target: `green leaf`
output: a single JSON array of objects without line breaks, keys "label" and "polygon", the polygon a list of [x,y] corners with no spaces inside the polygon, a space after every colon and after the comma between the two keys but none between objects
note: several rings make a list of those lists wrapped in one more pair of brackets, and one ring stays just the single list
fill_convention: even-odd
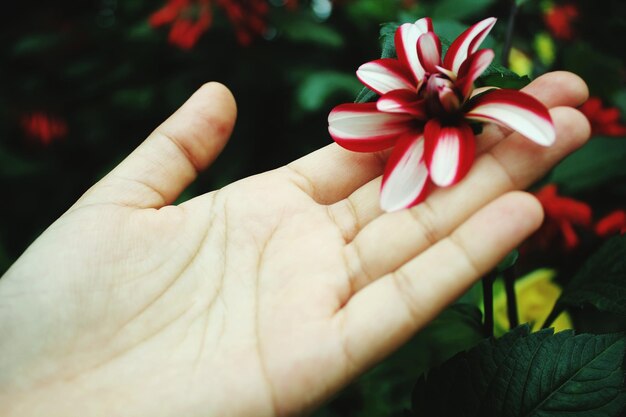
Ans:
[{"label": "green leaf", "polygon": [[515,265],[519,257],[519,251],[516,249],[507,254],[507,255],[497,266],[497,271],[500,273]]},{"label": "green leaf", "polygon": [[[396,23],[386,23],[381,26],[380,33],[381,54],[381,58],[397,58],[394,40],[395,33],[400,24]],[[378,96],[377,94],[366,87],[363,87],[355,99],[355,103],[363,103],[375,101]]]},{"label": "green leaf", "polygon": [[397,8],[396,0],[361,0],[347,3],[344,8],[350,17],[350,20],[356,24],[364,27],[375,22],[388,21],[394,19]]},{"label": "green leaf", "polygon": [[463,20],[475,16],[483,14],[487,8],[495,3],[495,0],[474,0],[470,1],[464,0],[441,0],[436,3],[435,9],[433,9],[431,17],[436,18],[441,18]]},{"label": "green leaf", "polygon": [[378,416],[387,415],[410,407],[410,399],[408,394],[418,376],[431,367],[439,365],[448,360],[459,352],[469,349],[483,340],[482,314],[476,306],[462,303],[458,303],[445,310],[432,322],[411,339],[405,346],[360,378],[358,384],[363,393],[364,400],[363,409],[367,411],[358,415]]},{"label": "green leaf", "polygon": [[600,49],[588,43],[582,42],[575,42],[564,49],[563,60],[564,69],[574,72],[583,78],[587,83],[592,94],[607,97],[622,87],[622,63],[619,58],[602,53]]},{"label": "green leaf", "polygon": [[29,176],[39,174],[44,170],[49,167],[46,163],[34,161],[30,160],[6,150],[0,146],[0,177],[5,178],[17,178],[25,176]]},{"label": "green leaf", "polygon": [[506,88],[519,89],[525,86],[530,82],[530,78],[527,76],[520,76],[507,68],[494,62],[482,74],[477,81],[477,85],[484,86],[493,86],[501,88]]},{"label": "green leaf", "polygon": [[331,48],[339,48],[344,45],[344,41],[341,35],[333,28],[328,25],[316,22],[303,18],[293,18],[283,21],[282,29],[286,38],[295,43],[308,43]]},{"label": "green leaf", "polygon": [[149,86],[136,86],[138,87],[116,90],[111,96],[111,101],[113,105],[130,110],[139,109],[141,110],[146,109],[154,102],[154,97],[155,93],[154,89]]},{"label": "green leaf", "polygon": [[332,71],[326,71],[324,72],[315,72],[310,75],[300,83],[297,92],[297,100],[301,108],[307,111],[314,111],[318,110],[335,94],[344,93],[348,96],[353,95],[355,91],[359,90],[360,84],[354,75]]},{"label": "green leaf", "polygon": [[626,403],[626,398],[623,393],[623,372],[621,368],[626,344],[626,338],[621,334],[593,335],[589,334],[575,335],[571,330],[552,335],[552,329],[530,334],[528,326],[520,326],[500,338],[485,340],[472,349],[456,356],[441,366],[430,371],[417,382],[413,398],[413,415],[417,417],[532,417],[555,416],[582,417],[592,416],[617,417]]},{"label": "green leaf", "polygon": [[547,181],[559,184],[561,191],[566,194],[578,193],[593,189],[606,183],[618,183],[626,177],[626,141],[608,137],[595,137],[582,148],[568,157],[555,168],[548,177]]},{"label": "green leaf", "polygon": [[32,55],[44,52],[46,50],[56,47],[66,40],[66,38],[63,34],[57,33],[39,33],[41,34],[36,34],[25,36],[18,40],[12,47],[12,52],[16,55]]},{"label": "green leaf", "polygon": [[591,304],[599,310],[619,314],[626,316],[626,235],[611,238],[595,253],[590,257],[570,282],[564,289],[553,310],[545,323],[549,324],[566,306],[582,306],[586,304]]},{"label": "green leaf", "polygon": [[626,89],[623,89],[618,91],[614,94],[612,98],[614,103],[619,109],[623,120],[625,116],[626,118]]}]

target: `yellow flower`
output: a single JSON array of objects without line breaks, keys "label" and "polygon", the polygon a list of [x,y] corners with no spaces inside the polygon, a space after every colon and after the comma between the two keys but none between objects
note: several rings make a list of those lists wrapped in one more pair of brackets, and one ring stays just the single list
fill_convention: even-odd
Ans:
[{"label": "yellow flower", "polygon": [[520,50],[516,48],[512,48],[510,52],[509,58],[510,66],[511,70],[520,76],[531,75],[533,69],[533,65],[532,61],[529,56]]},{"label": "yellow flower", "polygon": [[[530,323],[533,332],[539,330],[545,321],[562,291],[560,287],[553,281],[556,271],[549,269],[539,269],[516,281],[515,286],[517,296],[519,323]],[[501,336],[509,330],[509,323],[507,313],[507,304],[506,295],[501,282],[494,290],[494,332],[496,336]],[[572,321],[568,313],[562,312],[552,324],[556,332],[573,328]]]},{"label": "yellow flower", "polygon": [[534,47],[538,57],[541,63],[547,67],[549,67],[554,63],[556,51],[555,50],[556,47],[552,38],[549,34],[545,32],[541,32],[536,35],[534,39]]}]

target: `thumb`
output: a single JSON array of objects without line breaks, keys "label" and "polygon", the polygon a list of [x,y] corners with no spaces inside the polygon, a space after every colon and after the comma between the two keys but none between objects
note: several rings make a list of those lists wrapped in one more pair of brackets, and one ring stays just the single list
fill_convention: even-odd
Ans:
[{"label": "thumb", "polygon": [[189,98],[186,103],[161,125],[133,152],[112,171],[88,191],[77,205],[110,203],[142,208],[158,208],[173,203],[183,190],[196,178],[198,173],[208,167],[219,154],[230,137],[236,117],[236,106],[233,96],[227,88],[221,84],[213,82],[204,85]]}]

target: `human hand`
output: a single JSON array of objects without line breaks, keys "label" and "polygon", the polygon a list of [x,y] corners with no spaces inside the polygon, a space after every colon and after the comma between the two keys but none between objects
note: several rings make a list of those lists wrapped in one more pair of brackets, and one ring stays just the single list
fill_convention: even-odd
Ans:
[{"label": "human hand", "polygon": [[487,126],[478,140],[480,154],[468,176],[455,187],[434,191],[423,205],[386,215],[378,208],[378,193],[385,155],[350,153],[333,144],[279,169],[240,181],[175,206],[171,205],[184,188],[219,154],[231,131],[236,112],[231,93],[216,83],[205,85],[130,156],[91,189],[55,223],[18,260],[0,281],[0,414],[4,416],[199,416],[251,416],[296,415],[311,410],[411,337],[541,224],[541,207],[531,195],[510,191],[526,188],[587,139],[590,131],[585,117],[572,108],[587,99],[587,89],[580,79],[568,73],[551,73],[536,80],[525,89],[550,107],[557,131],[556,145],[546,149],[494,126]]}]

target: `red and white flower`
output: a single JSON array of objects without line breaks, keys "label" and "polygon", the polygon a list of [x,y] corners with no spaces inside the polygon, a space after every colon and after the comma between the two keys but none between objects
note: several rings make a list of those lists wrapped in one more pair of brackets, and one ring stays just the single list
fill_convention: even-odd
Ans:
[{"label": "red and white flower", "polygon": [[515,90],[493,89],[482,94],[472,95],[475,81],[491,63],[494,57],[493,50],[477,50],[496,22],[496,18],[488,18],[470,27],[453,42],[443,58],[440,40],[434,32],[430,18],[423,18],[413,24],[407,23],[399,27],[395,35],[396,59],[385,58],[366,63],[358,69],[357,75],[361,82],[381,96],[375,103],[338,105],[329,115],[329,133],[341,147],[358,152],[374,152],[393,147],[382,181],[381,206],[385,211],[394,211],[412,206],[424,199],[429,181],[441,187],[453,185],[464,177],[473,163],[475,151],[475,137],[470,123],[481,122],[496,123],[517,131],[538,144],[549,146],[555,141],[555,130],[549,113],[545,106],[533,97]]}]

